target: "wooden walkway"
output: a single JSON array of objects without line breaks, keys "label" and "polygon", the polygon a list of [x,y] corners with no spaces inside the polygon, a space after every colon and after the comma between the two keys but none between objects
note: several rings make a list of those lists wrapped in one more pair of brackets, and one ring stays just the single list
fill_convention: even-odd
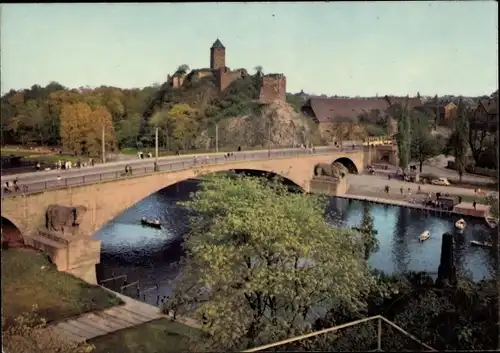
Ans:
[{"label": "wooden walkway", "polygon": [[161,313],[159,308],[133,299],[115,292],[113,293],[122,299],[126,304],[104,310],[88,313],[82,315],[53,325],[52,329],[72,342],[82,342],[123,329],[132,327],[158,319],[167,317]]}]

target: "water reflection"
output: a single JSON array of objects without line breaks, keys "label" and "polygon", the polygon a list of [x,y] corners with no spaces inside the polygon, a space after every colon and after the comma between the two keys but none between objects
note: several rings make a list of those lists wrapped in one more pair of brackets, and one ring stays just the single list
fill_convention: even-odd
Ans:
[{"label": "water reflection", "polygon": [[[197,183],[187,182],[161,191],[145,199],[118,217],[94,236],[102,240],[101,264],[97,268],[97,275],[100,280],[117,275],[126,274],[129,283],[139,280],[143,288],[159,284],[161,296],[171,294],[170,282],[180,271],[177,264],[182,254],[182,237],[187,230],[187,214],[176,203],[189,197],[190,192],[196,191]],[[454,232],[455,217],[441,217],[416,210],[385,205],[371,204],[370,207],[381,248],[368,260],[372,266],[388,273],[401,272],[410,270],[436,272],[439,264],[441,243],[441,235],[447,231]],[[470,246],[470,240],[487,240],[490,231],[483,220],[465,218],[467,226],[463,234],[455,236],[454,248],[457,270],[469,274],[476,280],[486,277],[491,277],[496,271],[496,259],[488,249]],[[350,227],[360,224],[364,204],[360,201],[335,198],[330,198],[325,215],[327,222],[335,226]],[[159,218],[164,228],[158,229],[141,226],[140,221],[141,217]],[[419,242],[418,237],[424,230],[429,230],[432,236],[425,242]],[[154,304],[157,298],[154,292],[147,301]]]}]

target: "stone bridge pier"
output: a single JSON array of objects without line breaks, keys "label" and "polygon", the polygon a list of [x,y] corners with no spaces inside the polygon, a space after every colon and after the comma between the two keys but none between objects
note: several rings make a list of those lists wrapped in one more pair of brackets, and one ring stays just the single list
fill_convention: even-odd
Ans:
[{"label": "stone bridge pier", "polygon": [[38,232],[31,236],[25,237],[25,244],[43,252],[47,255],[56,266],[59,271],[67,272],[91,284],[97,284],[95,266],[100,262],[101,246],[101,241],[93,238],[90,236],[81,234],[77,235],[70,235],[57,232],[50,232],[44,229],[39,229]]}]

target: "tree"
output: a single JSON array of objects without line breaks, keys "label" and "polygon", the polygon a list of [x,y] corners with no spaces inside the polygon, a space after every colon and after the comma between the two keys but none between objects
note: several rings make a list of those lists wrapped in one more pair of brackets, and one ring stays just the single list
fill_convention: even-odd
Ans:
[{"label": "tree", "polygon": [[98,106],[94,111],[85,103],[77,103],[75,104],[68,104],[64,105],[61,111],[61,125],[60,129],[61,135],[61,139],[64,149],[74,154],[79,155],[100,156],[102,148],[102,130],[104,125],[107,148],[113,149],[116,144],[116,139],[112,122],[112,118],[106,108]]},{"label": "tree", "polygon": [[411,147],[411,159],[419,162],[419,169],[422,173],[423,163],[428,159],[434,157],[442,153],[444,147],[442,143],[443,139],[441,135],[435,136],[428,134],[422,134],[412,138]]},{"label": "tree", "polygon": [[263,68],[262,66],[258,65],[254,67],[254,69],[256,73],[257,76],[263,76],[264,73]]},{"label": "tree", "polygon": [[408,97],[403,104],[390,104],[390,108],[389,111],[391,115],[397,122],[397,126],[398,130],[396,138],[398,149],[399,163],[399,167],[406,171],[410,161],[411,131],[411,116],[412,110],[408,104]]},{"label": "tree", "polygon": [[327,308],[336,300],[344,301],[348,307],[359,308],[363,306],[361,296],[370,289],[375,282],[366,263],[362,259],[363,247],[356,233],[351,230],[334,228],[327,224],[323,217],[326,201],[319,197],[297,194],[289,194],[286,187],[275,181],[270,188],[267,180],[238,176],[231,178],[224,176],[214,176],[203,182],[201,188],[190,201],[181,204],[190,212],[190,232],[185,241],[186,256],[182,275],[178,280],[170,304],[179,314],[188,313],[203,323],[203,329],[210,334],[211,349],[228,349],[233,350],[270,342],[309,331],[312,311]]},{"label": "tree", "polygon": [[179,141],[181,146],[184,151],[187,147],[187,143],[193,139],[196,127],[195,125],[194,116],[196,112],[189,105],[185,104],[176,104],[169,110],[166,117],[166,121],[172,126],[172,136],[175,140]]},{"label": "tree", "polygon": [[130,113],[126,119],[122,120],[118,123],[116,135],[117,135],[117,142],[121,149],[122,148],[128,146],[134,146],[136,143],[139,131],[141,116],[137,113]]},{"label": "tree", "polygon": [[63,148],[63,149],[75,154],[79,154],[86,153],[87,149],[86,144],[87,140],[87,136],[86,136],[90,129],[90,124],[92,112],[91,108],[85,103],[78,103],[74,104],[67,104],[63,105],[60,115],[61,124],[60,129],[60,136]]},{"label": "tree", "polygon": [[487,200],[490,207],[490,212],[491,216],[497,219],[499,219],[499,202],[498,198],[491,195],[487,197]]},{"label": "tree", "polygon": [[375,252],[379,250],[379,244],[378,240],[376,236],[378,233],[374,226],[374,219],[371,214],[370,205],[369,203],[363,203],[363,209],[362,220],[359,227],[354,227],[353,229],[361,233],[362,237],[362,241],[364,245],[364,252],[365,260],[368,260],[369,256]]},{"label": "tree", "polygon": [[496,133],[498,121],[489,121],[488,117],[485,113],[484,115],[476,111],[467,110],[466,113],[468,125],[468,141],[471,152],[476,166],[480,164],[486,151],[491,143],[489,143],[492,139],[496,139],[497,135]]},{"label": "tree", "polygon": [[[390,289],[389,294],[383,299],[377,290],[369,294],[367,311],[353,312],[338,303],[323,317],[315,322],[315,331],[372,316],[381,315],[395,323],[427,344],[439,351],[472,350],[489,350],[497,348],[498,326],[490,324],[498,317],[498,292],[495,279],[476,282],[460,277],[457,286],[443,288],[436,285],[431,276],[424,272],[410,272],[403,275],[395,275],[389,276],[382,273],[376,274],[380,284]],[[337,331],[331,340],[324,340],[308,350],[323,351],[369,351],[377,334],[373,326],[362,324]],[[384,323],[382,331],[382,345],[384,351],[419,351],[424,347]],[[300,347],[294,351],[303,351]]]},{"label": "tree", "polygon": [[422,171],[423,163],[430,158],[441,154],[444,147],[442,136],[435,136],[431,135],[433,122],[431,118],[418,111],[414,110],[412,116],[412,132],[410,150],[410,154],[411,160],[419,162],[419,168],[421,173]]},{"label": "tree", "polygon": [[102,157],[102,134],[104,128],[105,140],[105,151],[114,150],[116,146],[116,138],[112,120],[112,116],[106,107],[98,106],[91,112],[89,130],[86,136],[86,143],[88,154]]},{"label": "tree", "polygon": [[458,104],[456,118],[454,122],[454,127],[447,144],[447,148],[455,158],[456,169],[459,175],[460,180],[461,182],[466,167],[467,161],[468,143],[467,139],[468,135],[468,131],[467,112],[464,104],[461,99]]},{"label": "tree", "polygon": [[187,64],[181,64],[177,69],[175,73],[181,75],[187,74],[190,68],[189,67]]}]

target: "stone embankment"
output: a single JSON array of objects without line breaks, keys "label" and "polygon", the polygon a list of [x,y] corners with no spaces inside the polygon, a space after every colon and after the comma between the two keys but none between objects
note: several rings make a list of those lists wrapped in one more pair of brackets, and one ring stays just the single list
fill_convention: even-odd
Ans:
[{"label": "stone embankment", "polygon": [[437,214],[453,214],[481,218],[488,216],[490,207],[487,205],[477,204],[475,209],[472,203],[467,202],[463,202],[455,206],[452,211],[446,211],[424,206],[420,203],[379,197],[372,196],[358,195],[346,193],[346,194],[338,196],[338,197],[382,204],[418,209]]}]

